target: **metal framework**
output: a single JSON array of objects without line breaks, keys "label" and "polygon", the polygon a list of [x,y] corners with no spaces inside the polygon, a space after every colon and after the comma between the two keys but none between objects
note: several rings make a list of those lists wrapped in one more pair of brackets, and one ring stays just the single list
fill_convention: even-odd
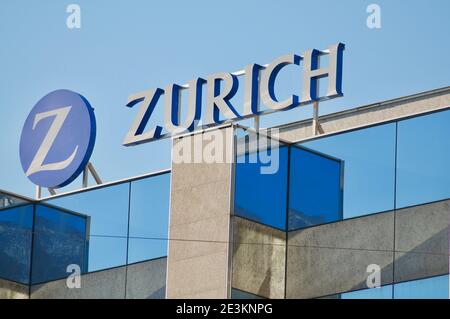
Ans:
[{"label": "metal framework", "polygon": [[[91,174],[95,181],[97,185],[99,185],[103,183],[99,175],[91,162],[88,162],[83,171],[82,182],[82,189],[87,188],[88,186],[89,173]],[[35,199],[37,200],[41,199],[42,195],[42,187],[38,185],[36,185]],[[57,194],[54,188],[47,188],[47,190],[52,196],[57,195]]]}]

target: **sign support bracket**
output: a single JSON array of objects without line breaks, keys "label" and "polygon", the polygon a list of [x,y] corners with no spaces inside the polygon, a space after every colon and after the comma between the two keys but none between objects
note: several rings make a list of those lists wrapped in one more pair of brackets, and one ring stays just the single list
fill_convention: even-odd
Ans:
[{"label": "sign support bracket", "polygon": [[91,162],[88,162],[83,171],[82,184],[82,188],[86,188],[88,185],[88,183],[89,171],[97,184],[98,185],[102,184],[102,181],[96,170]]},{"label": "sign support bracket", "polygon": [[312,126],[313,136],[314,136],[325,133],[319,121],[319,103],[318,101],[314,101],[313,104],[313,113]]},{"label": "sign support bracket", "polygon": [[[100,177],[91,162],[88,162],[83,171],[82,182],[82,188],[86,188],[88,185],[88,181],[89,173],[91,174],[98,186],[99,185],[103,183]],[[38,185],[36,185],[35,192],[35,197],[38,201],[42,196],[42,187]],[[57,194],[54,188],[47,188],[47,190],[51,195],[55,195]]]}]

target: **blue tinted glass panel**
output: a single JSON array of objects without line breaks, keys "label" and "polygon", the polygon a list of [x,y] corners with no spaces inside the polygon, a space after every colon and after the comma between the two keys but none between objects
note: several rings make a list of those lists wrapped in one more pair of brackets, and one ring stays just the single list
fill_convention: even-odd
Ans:
[{"label": "blue tinted glass panel", "polygon": [[88,255],[88,239],[87,232],[89,229],[89,217],[80,215],[72,214],[53,208],[41,205],[36,205],[35,228],[35,234],[33,244],[33,257],[32,284],[63,278],[67,276],[67,266],[73,264],[78,265],[83,273],[87,271]]},{"label": "blue tinted glass panel", "polygon": [[397,208],[450,198],[450,193],[450,111],[445,111],[398,122],[398,146],[397,191]]},{"label": "blue tinted glass panel", "polygon": [[315,153],[303,148],[291,146],[290,173],[289,208],[289,230],[293,230],[319,224],[336,221],[342,219],[342,200],[341,171],[343,168],[343,163],[337,159],[333,159],[323,155]]},{"label": "blue tinted glass panel", "polygon": [[127,238],[95,236],[91,236],[89,240],[89,259],[88,270],[89,272],[94,271],[120,266],[126,265],[127,242]]},{"label": "blue tinted glass panel", "polygon": [[57,198],[47,201],[47,203],[91,217],[90,235],[113,236],[127,236],[128,230],[128,214],[129,192],[129,182],[125,183],[101,188],[65,196]]},{"label": "blue tinted glass panel", "polygon": [[30,269],[32,232],[33,214],[33,205],[29,205],[8,209],[0,210],[0,277],[6,279],[26,284],[29,284]]},{"label": "blue tinted glass panel", "polygon": [[341,299],[392,299],[392,289],[393,289],[392,285],[386,285],[388,286],[383,286],[378,288],[366,289],[344,293],[341,294]]},{"label": "blue tinted glass panel", "polygon": [[[236,158],[235,181],[235,194],[234,211],[236,215],[243,217],[277,228],[285,230],[286,226],[287,176],[288,154],[288,147],[284,146],[280,146],[271,150],[269,155],[273,155],[271,164],[273,165],[271,170],[264,170],[263,168],[269,165],[260,160],[259,153],[247,153]],[[262,171],[271,172],[268,174],[262,174]]]},{"label": "blue tinted glass panel", "polygon": [[449,299],[449,275],[442,276],[436,277],[413,281],[395,284],[394,289],[394,298],[397,299]]},{"label": "blue tinted glass panel", "polygon": [[309,148],[340,159],[345,162],[344,183],[343,217],[348,218],[390,210],[394,208],[395,140],[396,132],[396,124],[392,123],[341,134],[306,142],[301,145]]},{"label": "blue tinted glass panel", "polygon": [[168,225],[170,197],[170,173],[154,176],[131,182],[130,224],[130,237],[151,238],[168,238]]},{"label": "blue tinted glass panel", "polygon": [[247,292],[237,289],[231,289],[231,299],[265,299],[265,298],[255,295],[251,293]]},{"label": "blue tinted glass panel", "polygon": [[128,259],[128,263],[134,263],[148,260],[167,256],[167,249],[168,241],[165,239],[150,239],[134,238],[130,238],[129,243]]}]

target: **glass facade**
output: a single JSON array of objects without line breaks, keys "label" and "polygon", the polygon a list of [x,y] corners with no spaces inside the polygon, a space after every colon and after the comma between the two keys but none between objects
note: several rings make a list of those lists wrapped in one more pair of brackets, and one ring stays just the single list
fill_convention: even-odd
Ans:
[{"label": "glass facade", "polygon": [[[68,269],[68,265],[77,265],[83,274],[105,270],[127,265],[135,265],[130,272],[130,276],[136,276],[137,263],[161,259],[167,257],[167,249],[170,188],[170,172],[162,172],[126,182],[102,186],[45,200],[38,203],[32,203],[19,206],[9,206],[0,210],[0,274],[0,278],[24,284],[35,285],[69,277]],[[133,296],[131,285],[135,282],[130,280],[127,288]],[[160,291],[155,296],[160,298],[165,293]]]},{"label": "glass facade", "polygon": [[[316,298],[373,299],[449,298],[449,243],[450,153],[450,111],[446,110],[288,145],[268,137],[268,144],[259,144],[264,137],[238,133],[230,233],[232,253],[230,298]],[[101,271],[117,271],[115,292],[118,297],[162,298],[165,294],[166,264],[168,241],[171,173],[167,171],[139,178],[57,196],[35,203],[7,194],[0,196],[0,278],[27,285],[38,286],[55,280],[68,278],[67,265],[78,265],[82,273],[89,276]],[[380,266],[381,288],[366,289],[370,265]],[[145,291],[158,281],[159,286]]]},{"label": "glass facade", "polygon": [[[448,298],[449,246],[449,229],[450,209],[447,201],[450,197],[450,125],[450,109],[314,139],[295,144],[282,144],[279,148],[279,169],[274,176],[260,174],[260,168],[268,163],[259,159],[255,164],[247,159],[266,150],[256,148],[238,152],[235,174],[235,193],[233,224],[233,251],[232,288],[237,299],[246,293],[267,298],[313,298],[328,297],[365,299]],[[368,267],[372,264],[379,266],[382,288],[367,289]]]},{"label": "glass facade", "polygon": [[[342,190],[344,165],[343,161],[298,145],[291,145],[280,144],[270,147],[258,147],[254,150],[246,151],[236,157],[235,178],[234,215],[242,217],[281,230],[293,230],[338,220],[342,219]],[[275,158],[277,162],[275,172],[263,173],[267,165],[262,158],[275,156],[274,152],[278,152]]]},{"label": "glass facade", "polygon": [[18,207],[8,208],[0,210],[0,248],[0,278],[7,279],[21,283],[28,284],[30,273],[31,251],[33,216],[33,205],[25,205]]},{"label": "glass facade", "polygon": [[336,298],[347,299],[449,299],[449,275],[442,275],[444,276],[439,276],[417,280],[398,283],[392,285],[382,286],[379,288],[366,289],[344,293],[335,296]]}]

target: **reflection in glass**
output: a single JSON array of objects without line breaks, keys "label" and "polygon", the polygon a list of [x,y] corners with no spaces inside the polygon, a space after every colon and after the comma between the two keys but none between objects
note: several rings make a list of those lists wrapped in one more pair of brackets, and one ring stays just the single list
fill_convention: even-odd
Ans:
[{"label": "reflection in glass", "polygon": [[395,140],[396,132],[396,124],[392,123],[336,135],[302,143],[302,145],[313,150],[338,158],[345,162],[344,182],[343,218],[350,218],[394,209]]},{"label": "reflection in glass", "polygon": [[130,229],[129,231],[130,237],[157,238],[168,239],[168,225],[170,197],[170,174],[167,173],[150,177],[131,182],[130,222]]},{"label": "reflection in glass", "polygon": [[0,277],[5,279],[27,284],[29,283],[31,252],[33,213],[33,205],[27,205],[18,207],[0,210]]},{"label": "reflection in glass", "polygon": [[343,163],[338,159],[332,158],[326,155],[317,153],[304,148],[293,146],[291,149],[290,168],[289,209],[289,230],[293,230],[319,224],[336,221],[342,219],[342,184],[341,177],[343,170]]},{"label": "reflection in glass", "polygon": [[127,236],[128,226],[129,182],[101,188],[60,197],[48,200],[47,203],[76,212],[91,217],[91,235],[112,236]]},{"label": "reflection in glass", "polygon": [[441,276],[418,280],[406,282],[395,284],[394,289],[394,298],[397,299],[449,299],[449,275],[445,275]]},{"label": "reflection in glass", "polygon": [[128,259],[128,263],[134,263],[148,260],[162,257],[167,256],[167,249],[168,241],[165,239],[153,239],[133,238],[129,238]]},{"label": "reflection in glass", "polygon": [[114,237],[94,236],[90,236],[89,245],[89,261],[88,270],[89,272],[115,267],[122,266],[126,264],[127,243],[127,237]]},{"label": "reflection in glass", "polygon": [[89,217],[77,214],[68,213],[54,208],[42,205],[36,205],[33,248],[33,257],[32,284],[63,278],[67,276],[67,266],[74,264],[79,266],[82,273],[87,272],[88,254],[88,245]]},{"label": "reflection in glass", "polygon": [[232,288],[231,291],[231,299],[265,299],[265,298],[258,296],[254,294],[237,289]]},{"label": "reflection in glass", "polygon": [[285,230],[286,226],[286,208],[288,152],[288,147],[281,145],[269,150],[269,156],[274,152],[278,152],[278,157],[273,157],[278,159],[278,170],[271,174],[262,174],[260,170],[268,165],[260,160],[260,152],[267,152],[267,150],[246,152],[237,156],[235,168],[235,188],[234,213],[239,216],[270,226],[280,229]]},{"label": "reflection in glass", "polygon": [[446,111],[401,121],[398,122],[397,198],[397,208],[420,204],[450,198],[450,141],[450,111]]},{"label": "reflection in glass", "polygon": [[340,298],[343,299],[392,299],[392,289],[393,289],[392,285],[385,285],[387,286],[382,286],[378,288],[365,289],[361,290],[344,293],[340,294]]}]

